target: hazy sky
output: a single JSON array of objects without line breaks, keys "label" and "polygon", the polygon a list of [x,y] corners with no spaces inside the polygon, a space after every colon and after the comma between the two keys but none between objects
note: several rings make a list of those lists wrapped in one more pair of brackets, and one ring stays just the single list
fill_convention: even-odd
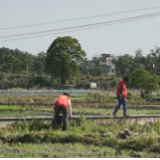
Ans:
[{"label": "hazy sky", "polygon": [[[155,46],[160,47],[160,16],[123,23],[111,25],[107,25],[102,27],[63,33],[53,34],[45,36],[39,37],[34,37],[26,39],[22,39],[9,41],[1,41],[4,40],[8,40],[8,38],[1,38],[7,36],[37,32],[76,26],[109,21],[127,18],[149,14],[153,13],[160,12],[160,7],[155,9],[145,10],[139,11],[100,17],[80,20],[57,23],[52,23],[44,25],[11,29],[3,29],[3,28],[49,22],[71,19],[104,14],[133,10],[144,8],[160,6],[160,0],[0,0],[0,47],[6,47],[12,49],[17,49],[28,52],[35,55],[42,51],[46,52],[51,43],[58,37],[69,36],[78,39],[82,47],[82,49],[86,51],[87,56],[89,59],[94,56],[103,53],[108,53],[118,55],[129,54],[134,55],[134,53],[137,48],[142,48],[144,55],[149,53],[150,49],[154,49]],[[23,38],[21,37],[12,37],[15,38]]]}]

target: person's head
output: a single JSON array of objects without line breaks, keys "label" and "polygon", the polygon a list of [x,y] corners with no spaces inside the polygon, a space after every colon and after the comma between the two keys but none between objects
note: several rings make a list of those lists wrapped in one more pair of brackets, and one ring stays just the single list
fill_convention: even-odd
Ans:
[{"label": "person's head", "polygon": [[67,92],[63,93],[63,95],[65,95],[69,97],[70,97],[69,93],[65,93]]},{"label": "person's head", "polygon": [[129,82],[129,78],[128,77],[124,77],[123,79],[124,83],[128,83]]}]

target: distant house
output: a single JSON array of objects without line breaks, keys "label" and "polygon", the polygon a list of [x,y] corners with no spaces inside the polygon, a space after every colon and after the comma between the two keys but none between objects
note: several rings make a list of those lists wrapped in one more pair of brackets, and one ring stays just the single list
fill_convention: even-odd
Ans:
[{"label": "distant house", "polygon": [[[103,68],[106,68],[106,71],[107,75],[115,75],[116,73],[116,67],[113,63],[113,61],[112,63],[113,58],[118,59],[120,57],[127,57],[131,56],[129,54],[125,54],[122,56],[114,56],[111,54],[102,53],[100,59],[101,57],[101,65],[105,67]],[[89,68],[91,69],[95,67],[95,61],[100,57],[92,57],[92,60],[88,60],[86,64],[86,66],[89,70]]]},{"label": "distant house", "polygon": [[113,55],[111,54],[102,53],[101,55],[102,59],[102,64],[106,69],[107,74],[110,75],[115,75],[116,73],[115,66],[112,61],[113,59]]},{"label": "distant house", "polygon": [[[101,53],[101,62],[100,62],[102,66],[104,66],[105,69],[106,67],[106,74],[109,75],[114,75],[115,73],[115,67],[113,63],[112,64],[113,56],[112,54],[107,54],[103,53],[102,55]],[[99,57],[92,57],[92,60],[88,60],[86,64],[86,67],[91,69],[95,67],[96,64],[95,63],[96,59],[97,61]]]}]

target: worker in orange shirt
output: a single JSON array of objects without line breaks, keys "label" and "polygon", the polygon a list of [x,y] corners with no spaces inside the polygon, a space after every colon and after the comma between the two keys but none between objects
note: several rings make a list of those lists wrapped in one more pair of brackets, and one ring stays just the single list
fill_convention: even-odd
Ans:
[{"label": "worker in orange shirt", "polygon": [[126,102],[127,94],[127,89],[125,84],[129,82],[129,81],[128,77],[124,77],[123,80],[118,83],[117,88],[117,92],[116,90],[117,96],[118,104],[115,109],[113,113],[113,114],[116,118],[116,112],[120,109],[121,103],[123,107],[123,116],[126,117],[127,116],[126,112],[127,106]]},{"label": "worker in orange shirt", "polygon": [[62,94],[64,95],[59,95],[57,99],[55,101],[55,106],[54,108],[55,112],[54,117],[52,123],[52,127],[54,130],[56,126],[59,113],[62,112],[63,114],[63,119],[64,117],[63,123],[62,131],[63,129],[63,131],[67,130],[67,125],[68,121],[67,123],[68,119],[67,121],[68,117],[67,118],[68,114],[68,107],[69,109],[69,118],[72,118],[72,109],[71,102],[69,96],[71,96],[67,93]]}]

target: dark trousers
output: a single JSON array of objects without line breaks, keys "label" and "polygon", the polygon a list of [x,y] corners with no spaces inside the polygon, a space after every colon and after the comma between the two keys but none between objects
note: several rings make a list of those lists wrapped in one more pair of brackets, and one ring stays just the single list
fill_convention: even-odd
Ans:
[{"label": "dark trousers", "polygon": [[55,112],[52,123],[52,127],[54,130],[57,124],[57,121],[59,113],[62,111],[63,116],[64,120],[63,121],[63,125],[62,129],[63,131],[67,130],[67,108],[66,108],[62,106],[57,106],[54,108]]},{"label": "dark trousers", "polygon": [[126,113],[127,106],[125,98],[122,97],[121,100],[119,95],[118,94],[117,96],[118,104],[115,109],[113,113],[116,114],[116,112],[120,109],[121,103],[123,107],[123,114],[125,117]]}]

